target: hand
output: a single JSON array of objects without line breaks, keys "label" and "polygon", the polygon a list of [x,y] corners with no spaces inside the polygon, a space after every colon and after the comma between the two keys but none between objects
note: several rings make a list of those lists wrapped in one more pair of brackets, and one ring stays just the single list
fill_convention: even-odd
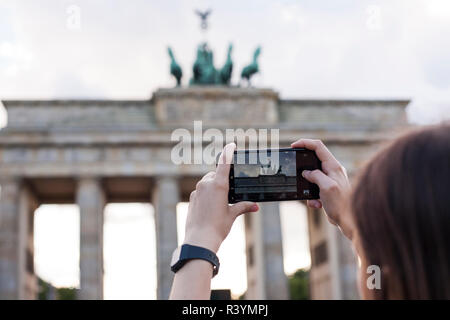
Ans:
[{"label": "hand", "polygon": [[209,172],[197,183],[196,190],[191,193],[187,219],[186,224],[186,233],[184,243],[204,247],[217,252],[221,244],[229,233],[233,223],[240,214],[258,211],[258,204],[251,202],[240,202],[230,206],[228,203],[229,179],[230,165],[236,145],[232,143],[225,146],[219,159],[219,163],[215,172]]},{"label": "hand", "polygon": [[320,200],[307,200],[307,206],[318,209],[323,207],[331,223],[338,226],[349,239],[353,238],[354,223],[348,206],[351,189],[345,168],[340,164],[326,147],[321,140],[301,139],[290,145],[295,148],[304,148],[315,151],[319,159],[322,163],[322,170],[316,170],[312,171],[304,170],[301,175],[307,180],[318,185],[320,189]]}]

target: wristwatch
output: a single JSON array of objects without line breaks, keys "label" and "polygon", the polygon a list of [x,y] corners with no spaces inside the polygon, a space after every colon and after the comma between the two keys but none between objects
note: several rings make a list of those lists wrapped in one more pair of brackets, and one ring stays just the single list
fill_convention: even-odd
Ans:
[{"label": "wristwatch", "polygon": [[219,259],[213,251],[197,246],[186,244],[184,244],[180,247],[179,247],[173,252],[171,266],[171,270],[175,273],[183,267],[189,260],[198,259],[205,260],[209,262],[213,265],[213,277],[218,273],[220,265]]}]

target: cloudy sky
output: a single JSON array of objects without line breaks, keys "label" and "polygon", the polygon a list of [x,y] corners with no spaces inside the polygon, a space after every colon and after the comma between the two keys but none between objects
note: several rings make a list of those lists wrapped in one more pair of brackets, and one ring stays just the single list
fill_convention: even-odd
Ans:
[{"label": "cloudy sky", "polygon": [[[86,0],[0,0],[0,99],[100,98],[111,99],[147,99],[156,88],[175,85],[168,71],[169,61],[166,48],[170,45],[184,72],[183,84],[188,84],[197,44],[206,39],[214,51],[216,66],[224,64],[228,43],[234,43],[233,59],[235,63],[234,84],[238,83],[238,72],[250,61],[253,51],[259,45],[263,46],[260,58],[261,73],[255,77],[254,85],[274,88],[285,98],[405,98],[413,100],[408,109],[409,121],[416,123],[433,123],[450,116],[450,0],[303,0],[291,1],[247,0],[210,1]],[[105,231],[105,290],[107,297],[154,297],[154,272],[154,260],[151,254],[133,266],[135,280],[116,275],[130,273],[125,261],[134,261],[146,247],[136,247],[140,243],[151,243],[153,234],[135,232],[142,225],[152,228],[151,209],[135,205],[133,217],[120,216],[125,207],[110,207],[107,211]],[[37,270],[46,279],[57,285],[77,285],[77,215],[75,207],[42,207],[36,216]],[[196,9],[213,8],[208,34],[199,32],[199,20],[192,12]],[[307,255],[286,254],[286,270],[290,272],[309,263]],[[307,251],[306,239],[290,237],[285,248],[289,252]],[[297,220],[304,227],[304,217],[284,208],[283,219]],[[232,256],[234,245],[242,246],[242,233],[237,230],[227,252]],[[235,293],[245,291],[245,281],[231,284]],[[141,281],[153,289],[140,291],[131,285]],[[128,239],[135,249],[131,253],[117,238]],[[0,104],[0,128],[6,124],[6,115]],[[218,288],[234,277],[218,279]],[[299,234],[298,230],[285,229],[286,233]],[[62,255],[69,248],[72,255]],[[121,260],[125,253],[132,256]],[[131,238],[123,237],[124,232]]]},{"label": "cloudy sky", "polygon": [[[0,99],[76,97],[81,98],[148,98],[156,88],[171,86],[175,83],[169,75],[166,47],[171,46],[184,71],[184,83],[188,82],[197,44],[206,37],[214,51],[216,66],[223,65],[229,42],[234,44],[233,57],[237,71],[250,61],[253,50],[259,44],[263,48],[260,61],[261,73],[255,80],[256,85],[276,88],[284,98],[325,97],[350,98],[411,98],[412,102],[409,112],[410,119],[415,122],[437,121],[450,111],[450,2],[446,0],[309,0],[193,1],[103,0],[0,0]],[[199,20],[193,12],[195,8],[213,8],[209,31],[206,36],[199,32]],[[233,82],[237,84],[239,72],[234,72]]]}]

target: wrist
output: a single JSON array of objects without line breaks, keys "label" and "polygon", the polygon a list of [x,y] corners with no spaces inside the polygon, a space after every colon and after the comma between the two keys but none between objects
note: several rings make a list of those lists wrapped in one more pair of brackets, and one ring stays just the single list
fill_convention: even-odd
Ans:
[{"label": "wrist", "polygon": [[183,244],[188,244],[197,246],[205,248],[214,252],[215,253],[217,253],[219,249],[222,242],[217,236],[207,235],[205,235],[199,232],[191,232],[193,233],[186,234]]}]

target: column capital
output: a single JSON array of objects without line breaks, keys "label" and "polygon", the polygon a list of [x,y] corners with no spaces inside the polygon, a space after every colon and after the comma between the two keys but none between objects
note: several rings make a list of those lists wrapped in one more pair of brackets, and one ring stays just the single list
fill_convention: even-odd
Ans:
[{"label": "column capital", "polygon": [[98,175],[80,175],[75,177],[75,181],[78,183],[85,181],[94,181],[101,182],[102,180],[102,176]]},{"label": "column capital", "polygon": [[20,176],[2,176],[4,177],[0,177],[0,186],[3,185],[10,184],[14,184],[18,185],[18,186],[22,184],[24,179]]},{"label": "column capital", "polygon": [[154,176],[155,181],[165,181],[163,180],[172,181],[177,181],[179,180],[179,176],[176,174],[161,174]]}]

